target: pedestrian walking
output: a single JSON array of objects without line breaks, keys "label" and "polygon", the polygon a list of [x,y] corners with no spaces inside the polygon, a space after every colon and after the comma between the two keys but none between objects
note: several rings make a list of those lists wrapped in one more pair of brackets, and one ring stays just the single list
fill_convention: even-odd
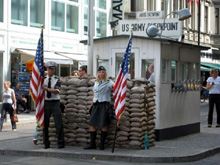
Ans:
[{"label": "pedestrian walking", "polygon": [[48,74],[45,79],[43,88],[45,92],[45,100],[44,119],[44,127],[43,131],[44,147],[45,149],[50,148],[50,144],[48,135],[48,131],[51,113],[53,115],[57,133],[58,139],[58,148],[65,148],[64,136],[63,131],[63,126],[61,113],[60,104],[60,97],[59,95],[61,83],[59,78],[58,77],[54,75],[57,64],[55,62],[51,61],[50,61],[46,63]]},{"label": "pedestrian walking", "polygon": [[[2,100],[3,104],[1,113],[0,122],[0,131],[2,130],[3,126],[3,122],[7,112],[10,114],[10,120],[15,112],[16,114],[16,102],[15,93],[13,89],[9,88],[11,84],[10,81],[5,81],[4,84],[4,90],[2,92]],[[16,131],[16,122],[12,122],[12,121],[11,119],[12,130],[15,131]]]},{"label": "pedestrian walking", "polygon": [[107,127],[108,127],[110,123],[108,107],[110,103],[111,99],[111,90],[113,86],[114,88],[114,83],[112,80],[108,80],[107,77],[106,70],[103,66],[99,66],[96,81],[93,90],[94,94],[92,103],[91,107],[89,111],[90,115],[90,129],[89,127],[90,133],[90,144],[86,147],[83,149],[96,149],[96,142],[95,144],[96,138],[96,131],[99,127],[101,130],[100,149],[100,150],[104,150],[105,141],[107,134]]},{"label": "pedestrian walking", "polygon": [[216,127],[220,127],[220,77],[218,75],[218,70],[216,69],[211,69],[210,73],[210,77],[207,79],[207,83],[206,87],[208,91],[209,89],[209,104],[208,121],[208,127],[210,127],[212,126],[213,118],[213,113],[214,105],[216,105],[217,119],[217,123]]}]

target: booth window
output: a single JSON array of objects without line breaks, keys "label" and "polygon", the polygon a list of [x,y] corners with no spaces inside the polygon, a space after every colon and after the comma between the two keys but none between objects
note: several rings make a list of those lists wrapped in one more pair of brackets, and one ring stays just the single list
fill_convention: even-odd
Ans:
[{"label": "booth window", "polygon": [[108,77],[110,74],[110,66],[109,68],[110,64],[109,66],[109,60],[105,60],[99,59],[97,62],[98,66],[97,64],[97,69],[98,71],[98,67],[101,66],[105,67],[107,74]]},{"label": "booth window", "polygon": [[52,26],[52,30],[60,31],[64,31],[64,21],[65,13],[64,15],[65,6],[64,4],[59,2],[53,1],[52,2],[52,9],[51,13],[52,17],[51,15],[52,19],[51,22]]},{"label": "booth window", "polygon": [[104,37],[106,36],[107,22],[107,15],[106,13],[97,11],[96,20],[96,36],[99,37]]},{"label": "booth window", "polygon": [[27,13],[28,5],[27,0],[11,0],[11,23],[13,24],[27,26]]},{"label": "booth window", "polygon": [[44,24],[45,12],[45,1],[43,0],[31,0],[30,3],[30,26],[33,27],[41,27],[41,24]]},{"label": "booth window", "polygon": [[4,16],[3,12],[4,14],[3,6],[4,2],[3,4],[3,0],[0,0],[0,22],[3,22],[3,14]]},{"label": "booth window", "polygon": [[176,81],[176,74],[177,72],[176,61],[171,61],[171,82],[175,83]]},{"label": "booth window", "polygon": [[168,61],[166,60],[162,60],[162,83],[167,83],[168,81]]},{"label": "booth window", "polygon": [[181,66],[181,81],[188,80],[189,78],[189,64],[185,63],[182,63]]},{"label": "booth window", "polygon": [[66,31],[71,33],[75,33],[78,34],[78,21],[79,23],[78,18],[79,16],[78,15],[79,11],[77,10],[79,10],[77,6],[69,5],[67,5],[66,20],[66,29],[67,27]]},{"label": "booth window", "polygon": [[[130,65],[128,71],[129,73],[128,78],[133,79],[134,79],[135,75],[135,71],[134,73],[135,66],[134,53],[131,53],[130,58]],[[116,68],[115,73],[116,73],[115,77],[117,77],[120,67],[121,64],[123,60],[124,54],[125,53],[116,53],[116,65],[115,70]]]},{"label": "booth window", "polygon": [[142,60],[142,64],[141,77],[144,78],[149,79],[151,74],[152,74],[150,69],[149,66],[153,64],[154,64],[154,60],[152,59],[144,59]]},{"label": "booth window", "polygon": [[191,71],[190,69],[191,73],[191,79],[196,80],[198,80],[198,75],[199,71],[198,64],[194,63],[192,64],[191,65]]}]

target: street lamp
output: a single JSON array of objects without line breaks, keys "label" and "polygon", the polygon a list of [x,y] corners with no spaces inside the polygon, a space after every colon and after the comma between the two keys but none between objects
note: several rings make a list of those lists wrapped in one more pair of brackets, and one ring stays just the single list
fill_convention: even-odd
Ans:
[{"label": "street lamp", "polygon": [[[188,8],[184,8],[180,10],[177,10],[173,11],[166,15],[164,19],[163,24],[164,26],[166,18],[171,14],[178,14],[180,22],[181,21],[182,21],[191,17],[192,16],[191,13],[190,13]],[[151,25],[147,28],[146,32],[149,37],[154,37],[159,36],[161,37],[162,35],[162,31],[163,33],[162,27],[160,33],[159,30],[155,25]]]}]

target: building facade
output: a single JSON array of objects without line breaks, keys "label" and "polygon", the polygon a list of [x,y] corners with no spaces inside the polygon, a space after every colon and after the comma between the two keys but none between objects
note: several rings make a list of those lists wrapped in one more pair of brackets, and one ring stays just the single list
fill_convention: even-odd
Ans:
[{"label": "building facade", "polygon": [[[0,0],[0,67],[3,72],[0,73],[0,89],[2,92],[3,85],[3,81],[10,80],[14,83],[14,76],[20,72],[24,71],[25,65],[27,62],[33,60],[36,51],[38,39],[39,39],[41,30],[41,24],[44,25],[44,51],[45,58],[52,59],[59,59],[59,66],[57,72],[58,76],[69,76],[72,70],[77,69],[80,61],[87,61],[87,58],[85,58],[88,54],[87,47],[79,43],[80,40],[87,39],[88,29],[88,21],[89,17],[88,12],[88,0]],[[104,37],[111,34],[111,30],[109,24],[109,15],[111,8],[111,2],[106,0],[96,0],[93,5],[94,33],[94,37]]]},{"label": "building facade", "polygon": [[[197,0],[191,0],[191,2],[187,2],[186,0],[129,0],[131,1],[126,1],[124,9],[124,19],[135,19],[136,15],[135,13],[139,11],[164,11],[164,15],[168,14],[175,10],[179,10],[183,8],[188,8],[193,16],[189,19],[183,21],[183,29],[184,38],[182,41],[186,43],[198,44],[198,7]],[[216,63],[220,63],[220,50],[219,52],[220,44],[220,24],[219,26],[220,20],[219,16],[220,14],[220,1],[216,0],[200,0],[201,7],[200,24],[200,45],[205,46],[211,47],[210,51],[203,51],[201,54],[201,61],[204,62]],[[172,14],[167,17],[170,18],[177,18],[177,15]]]}]

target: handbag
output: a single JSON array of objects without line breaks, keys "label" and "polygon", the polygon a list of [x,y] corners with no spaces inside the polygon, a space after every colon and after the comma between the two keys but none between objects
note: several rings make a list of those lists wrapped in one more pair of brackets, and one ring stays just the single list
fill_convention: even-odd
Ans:
[{"label": "handbag", "polygon": [[15,110],[11,118],[12,123],[13,122],[18,122],[18,118]]}]

